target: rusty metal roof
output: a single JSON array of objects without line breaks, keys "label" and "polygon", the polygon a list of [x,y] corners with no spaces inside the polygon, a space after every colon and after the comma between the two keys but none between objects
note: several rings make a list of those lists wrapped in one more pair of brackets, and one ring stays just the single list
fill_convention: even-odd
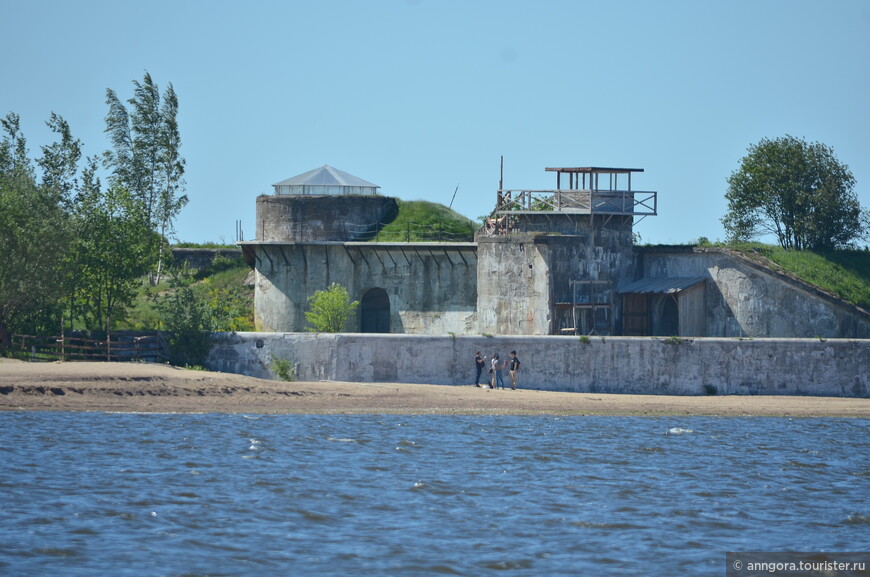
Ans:
[{"label": "rusty metal roof", "polygon": [[619,289],[617,292],[621,294],[631,293],[640,294],[668,294],[677,293],[691,288],[705,281],[705,277],[677,277],[675,278],[646,278],[631,283]]}]

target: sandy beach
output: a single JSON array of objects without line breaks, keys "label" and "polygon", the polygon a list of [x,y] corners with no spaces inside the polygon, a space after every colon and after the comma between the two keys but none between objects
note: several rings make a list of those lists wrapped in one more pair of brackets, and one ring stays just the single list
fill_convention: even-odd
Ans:
[{"label": "sandy beach", "polygon": [[156,364],[73,362],[32,363],[0,358],[0,410],[97,411],[141,412],[303,414],[381,414],[592,415],[666,415],[824,417],[870,417],[870,399],[830,397],[760,396],[707,396],[703,397],[553,392],[530,390],[492,390],[474,387],[398,383],[288,382],[265,380],[232,374],[190,370]]}]

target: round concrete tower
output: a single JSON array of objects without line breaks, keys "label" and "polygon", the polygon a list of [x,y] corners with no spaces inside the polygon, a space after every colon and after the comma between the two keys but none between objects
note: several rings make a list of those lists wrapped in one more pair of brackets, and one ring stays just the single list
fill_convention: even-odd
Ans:
[{"label": "round concrete tower", "polygon": [[263,242],[301,242],[369,240],[377,231],[378,225],[392,219],[398,210],[395,199],[377,195],[378,186],[330,166],[321,167],[274,184],[275,195],[263,195],[257,198],[256,240]]}]

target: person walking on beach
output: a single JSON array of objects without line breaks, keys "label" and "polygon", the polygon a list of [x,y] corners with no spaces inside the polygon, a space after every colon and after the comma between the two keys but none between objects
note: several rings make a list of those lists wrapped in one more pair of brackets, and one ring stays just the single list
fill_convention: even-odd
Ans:
[{"label": "person walking on beach", "polygon": [[499,388],[499,385],[504,390],[504,383],[503,379],[502,370],[504,363],[501,362],[498,354],[494,352],[492,359],[492,364],[491,364],[493,376],[492,381],[492,388],[495,389]]},{"label": "person walking on beach", "polygon": [[511,351],[511,357],[509,367],[509,373],[511,381],[512,390],[516,390],[517,386],[517,381],[518,377],[517,375],[521,363],[516,354],[516,351]]},{"label": "person walking on beach", "polygon": [[475,361],[476,373],[475,386],[480,388],[480,379],[482,372],[486,365],[486,357],[482,357],[480,351],[476,352]]}]

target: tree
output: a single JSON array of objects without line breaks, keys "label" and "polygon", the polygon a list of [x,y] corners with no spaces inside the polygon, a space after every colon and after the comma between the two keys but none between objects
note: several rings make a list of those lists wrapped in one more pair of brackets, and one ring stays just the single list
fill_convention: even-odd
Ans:
[{"label": "tree", "polygon": [[59,315],[57,304],[62,294],[62,265],[69,238],[68,219],[57,190],[37,184],[33,165],[27,156],[26,141],[20,130],[18,115],[11,113],[0,120],[5,134],[0,146],[0,339],[0,348],[9,346],[9,335],[12,330],[37,330]]},{"label": "tree", "polygon": [[58,196],[65,203],[71,202],[72,191],[78,186],[76,175],[78,171],[78,163],[81,157],[82,142],[73,137],[68,123],[60,116],[52,112],[50,118],[46,123],[49,128],[60,136],[60,141],[47,146],[42,147],[43,156],[37,162],[42,170],[42,186]]},{"label": "tree", "polygon": [[104,153],[104,163],[112,172],[110,181],[127,189],[140,205],[150,228],[160,234],[155,239],[159,243],[154,247],[157,261],[157,281],[161,275],[165,237],[172,232],[175,219],[188,200],[183,193],[185,160],[180,155],[181,140],[177,122],[178,100],[171,83],[164,93],[162,106],[159,89],[147,71],[142,82],[134,81],[134,96],[127,101],[131,108],[130,113],[113,90],[107,88],[107,101],[109,112],[106,118],[106,132],[109,136],[113,149]]},{"label": "tree", "polygon": [[141,278],[147,272],[149,248],[153,242],[151,230],[140,205],[136,203],[129,192],[117,183],[102,192],[98,186],[81,191],[76,208],[76,238],[74,247],[77,274],[76,283],[76,302],[87,327],[92,330],[111,330],[112,324],[132,301]]},{"label": "tree", "polygon": [[[159,130],[159,155],[158,160],[161,173],[161,186],[155,207],[156,221],[159,227],[160,238],[165,240],[167,235],[174,232],[173,224],[177,216],[188,201],[188,197],[181,193],[184,186],[183,178],[185,161],[180,154],[181,140],[177,122],[178,100],[171,83],[165,92],[161,113],[161,122]],[[164,242],[161,242],[158,258],[157,283],[160,279],[163,256]]]},{"label": "tree", "polygon": [[327,290],[317,291],[309,298],[309,311],[305,313],[306,320],[313,326],[306,329],[312,332],[338,333],[346,329],[359,304],[358,300],[351,302],[346,288],[333,282]]},{"label": "tree", "polygon": [[819,143],[809,143],[791,136],[775,139],[762,139],[758,144],[750,146],[738,169],[728,178],[728,211],[722,221],[730,240],[747,240],[765,234],[774,234],[782,248],[825,250],[847,246],[864,233],[861,207],[854,190],[855,180],[848,167],[837,160],[831,148]]}]

